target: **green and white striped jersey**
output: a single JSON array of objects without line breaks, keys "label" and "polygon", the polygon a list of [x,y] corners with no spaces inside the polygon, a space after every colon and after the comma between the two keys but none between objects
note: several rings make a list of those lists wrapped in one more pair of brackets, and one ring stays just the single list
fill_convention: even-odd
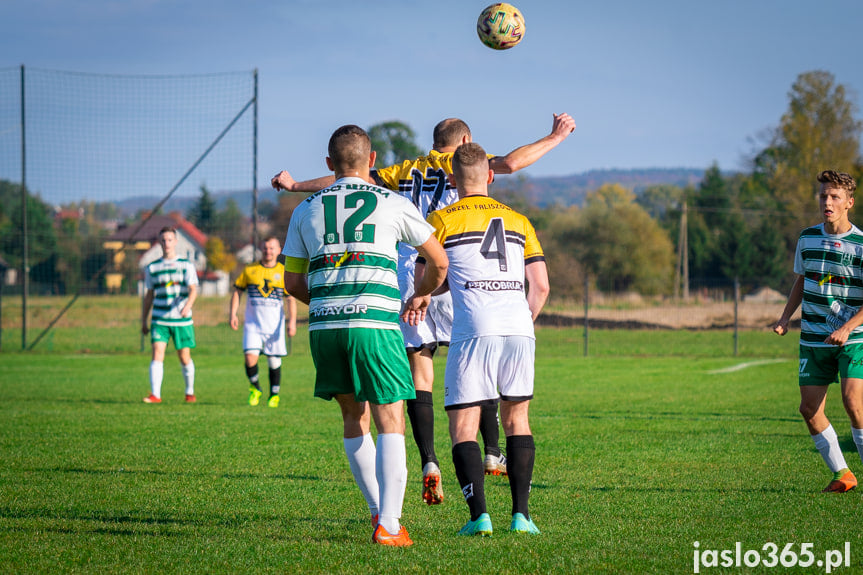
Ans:
[{"label": "green and white striped jersey", "polygon": [[[795,255],[794,272],[804,277],[800,344],[814,347],[834,347],[823,342],[836,328],[840,326],[863,305],[863,232],[854,225],[845,234],[831,235],[824,232],[824,224],[804,229],[799,238]],[[846,344],[863,343],[863,326],[854,329]]]},{"label": "green and white striped jersey", "polygon": [[154,292],[154,297],[152,313],[152,323],[157,325],[180,326],[193,325],[192,317],[182,317],[181,312],[188,300],[190,286],[198,284],[197,273],[193,264],[188,260],[181,258],[171,260],[165,259],[158,259],[147,266],[145,272],[145,288]]},{"label": "green and white striped jersey", "polygon": [[296,208],[292,215],[283,250],[286,271],[299,273],[307,271],[310,296],[309,317],[309,330],[361,327],[398,330],[401,301],[397,278],[398,242],[416,246],[423,244],[432,234],[433,230],[410,201],[397,193],[368,183],[360,178],[341,178],[331,186],[312,195]]}]

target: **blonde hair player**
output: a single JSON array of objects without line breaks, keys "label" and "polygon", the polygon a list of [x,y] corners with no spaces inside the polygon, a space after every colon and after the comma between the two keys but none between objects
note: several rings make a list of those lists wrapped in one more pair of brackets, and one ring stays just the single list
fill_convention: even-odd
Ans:
[{"label": "blonde hair player", "polygon": [[852,438],[863,461],[863,327],[863,274],[863,232],[849,221],[849,212],[854,204],[855,181],[849,174],[828,170],[820,173],[816,178],[821,185],[818,198],[823,220],[821,224],[803,230],[798,240],[793,269],[797,276],[782,314],[774,328],[775,333],[785,336],[792,315],[802,303],[799,376],[800,410],[817,449],[834,476],[823,492],[838,493],[850,491],[856,487],[857,480],[845,461],[836,432],[824,412],[829,385],[839,378],[844,406],[850,420]]}]

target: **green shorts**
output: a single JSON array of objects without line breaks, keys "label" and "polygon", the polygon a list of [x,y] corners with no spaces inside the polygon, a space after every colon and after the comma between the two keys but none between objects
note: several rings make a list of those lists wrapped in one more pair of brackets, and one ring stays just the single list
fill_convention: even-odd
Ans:
[{"label": "green shorts", "polygon": [[161,342],[168,343],[173,337],[174,345],[177,350],[187,348],[196,348],[194,325],[176,326],[170,326],[159,324],[151,324],[151,343]]},{"label": "green shorts", "polygon": [[415,391],[401,332],[397,330],[362,328],[314,330],[310,332],[310,344],[312,357],[316,368],[315,396],[328,400],[339,394],[354,394],[357,402],[369,401],[376,404],[389,404],[401,400],[415,399]]},{"label": "green shorts", "polygon": [[827,385],[838,382],[840,378],[856,378],[863,379],[863,344],[854,344],[841,347],[824,347],[800,346],[799,386],[819,385]]}]

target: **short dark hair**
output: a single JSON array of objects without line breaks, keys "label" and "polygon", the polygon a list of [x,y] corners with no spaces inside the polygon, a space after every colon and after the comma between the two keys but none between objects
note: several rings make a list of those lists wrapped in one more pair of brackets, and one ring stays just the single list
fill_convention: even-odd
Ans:
[{"label": "short dark hair", "polygon": [[452,163],[453,173],[459,183],[465,180],[464,176],[466,171],[485,161],[487,168],[487,155],[482,146],[477,143],[470,142],[458,146],[453,154]]},{"label": "short dark hair", "polygon": [[826,170],[817,175],[817,180],[823,184],[832,184],[845,190],[849,197],[853,197],[856,187],[856,182],[852,176],[846,173],[832,170]]},{"label": "short dark hair", "polygon": [[281,241],[279,237],[271,234],[265,237],[261,240],[261,243],[264,244],[270,241],[275,240],[279,242],[281,245]]},{"label": "short dark hair", "polygon": [[176,237],[177,230],[175,227],[171,226],[164,226],[159,232],[158,236],[160,236],[164,233],[168,232],[173,233]]},{"label": "short dark hair", "polygon": [[436,149],[452,146],[456,146],[460,144],[463,137],[471,135],[469,127],[463,120],[456,118],[449,118],[440,122],[435,126],[433,134],[433,147]]},{"label": "short dark hair", "polygon": [[343,125],[332,134],[328,146],[328,154],[333,163],[337,165],[354,166],[364,162],[368,162],[371,151],[371,142],[367,133],[357,125]]}]

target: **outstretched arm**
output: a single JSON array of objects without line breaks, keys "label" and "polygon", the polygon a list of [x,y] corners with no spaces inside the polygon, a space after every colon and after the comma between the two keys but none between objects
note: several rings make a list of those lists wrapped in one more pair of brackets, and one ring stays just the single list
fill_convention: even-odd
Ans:
[{"label": "outstretched arm", "polygon": [[282,171],[271,179],[271,186],[278,191],[281,190],[292,192],[316,192],[332,185],[335,181],[334,175],[329,175],[299,182],[295,181],[288,171]]},{"label": "outstretched arm", "polygon": [[512,151],[505,156],[495,156],[489,160],[489,166],[495,173],[510,174],[531,165],[567,138],[574,130],[576,126],[573,118],[567,112],[559,115],[554,114],[553,126],[550,134],[531,144],[524,145]]}]

